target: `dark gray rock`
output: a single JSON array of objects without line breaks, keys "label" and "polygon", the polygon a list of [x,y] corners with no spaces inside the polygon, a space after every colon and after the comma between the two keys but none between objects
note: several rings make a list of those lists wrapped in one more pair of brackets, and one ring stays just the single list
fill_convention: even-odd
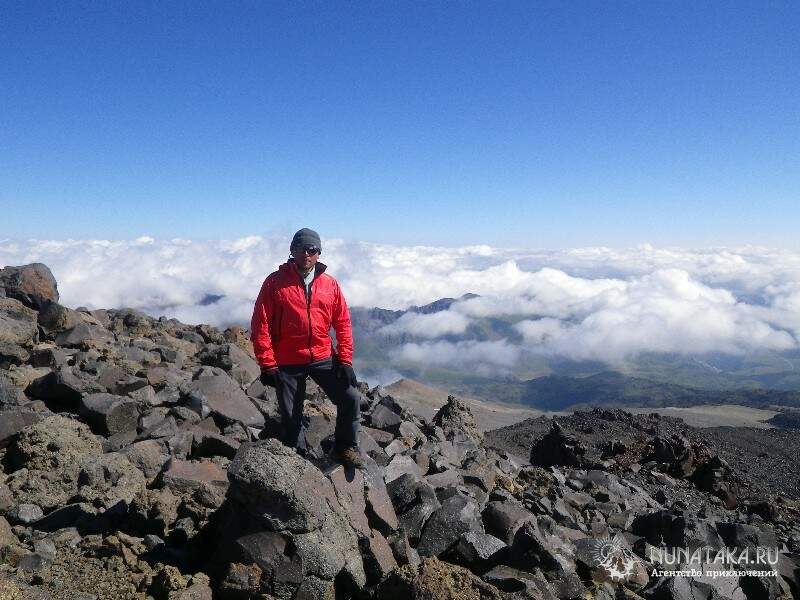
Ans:
[{"label": "dark gray rock", "polygon": [[554,419],[550,431],[531,447],[530,459],[531,463],[542,467],[559,466],[570,466],[574,467],[581,466],[584,462],[584,456],[587,449],[574,438],[566,434]]},{"label": "dark gray rock", "polygon": [[147,418],[143,424],[147,424],[150,426],[142,430],[138,437],[139,440],[150,439],[167,439],[172,437],[181,432],[177,424],[175,418],[171,416],[155,420]]},{"label": "dark gray rock", "polygon": [[[138,428],[142,431],[150,430],[165,420],[170,412],[169,407],[154,407],[145,409],[142,413],[139,419]],[[199,417],[194,413],[197,421],[199,421]]]},{"label": "dark gray rock", "polygon": [[[396,512],[401,513],[408,509],[419,500],[419,496],[418,489],[423,483],[417,475],[410,473],[406,473],[394,479],[387,484],[387,490]],[[433,489],[429,484],[425,483],[430,489],[430,495],[435,498],[435,493]]]},{"label": "dark gray rock", "polygon": [[402,421],[402,417],[380,404],[375,407],[370,415],[370,425],[374,428],[386,431],[396,432]]},{"label": "dark gray rock", "polygon": [[230,458],[234,457],[240,445],[240,442],[229,437],[204,429],[201,427],[197,427],[192,430],[193,437],[191,455],[196,458],[203,457],[224,456]]},{"label": "dark gray rock", "polygon": [[333,486],[329,480],[309,462],[301,458],[291,449],[284,446],[277,440],[267,440],[253,444],[243,444],[227,471],[232,485],[230,492],[231,497],[263,520],[264,525],[273,530],[289,530],[293,532],[307,532],[321,527],[323,516],[330,511],[329,507],[338,504]]},{"label": "dark gray rock", "polygon": [[39,399],[49,403],[54,407],[62,409],[77,409],[84,393],[97,393],[105,391],[103,387],[93,381],[88,380],[75,374],[70,367],[62,366],[57,370],[34,380],[26,389],[26,393],[33,398]]},{"label": "dark gray rock", "polygon": [[190,406],[203,418],[211,414],[225,422],[239,422],[245,425],[260,428],[264,426],[264,418],[252,402],[235,381],[223,374],[209,377],[201,377],[184,385],[182,391],[188,398]]},{"label": "dark gray rock", "polygon": [[392,442],[385,446],[384,450],[385,454],[391,457],[397,454],[402,454],[408,452],[410,448],[403,440],[398,438],[393,440]]},{"label": "dark gray rock", "polygon": [[[234,546],[240,548],[265,548],[270,557],[264,557],[261,550],[240,551],[248,560],[234,560],[239,563],[254,562],[264,569],[269,585],[285,590],[286,595],[292,597],[329,598],[333,595],[334,581],[346,581],[356,589],[363,588],[366,580],[357,534],[350,522],[347,512],[339,501],[333,484],[318,468],[276,440],[243,444],[229,467],[230,487],[225,535],[235,540]],[[253,537],[274,539],[278,533],[287,551],[278,553],[272,544],[250,543]],[[243,536],[238,535],[236,523],[245,524],[251,531]]]},{"label": "dark gray rock", "polygon": [[96,508],[87,503],[73,503],[57,507],[36,523],[36,528],[41,531],[54,532],[63,530],[66,528],[75,527],[83,532],[102,530],[104,524],[98,521]]},{"label": "dark gray rock", "polygon": [[396,438],[392,433],[378,429],[365,426],[362,426],[361,431],[367,434],[382,448],[391,443]]},{"label": "dark gray rock", "polygon": [[441,508],[441,504],[433,488],[428,484],[423,482],[417,489],[417,501],[409,508],[403,511],[399,518],[402,529],[407,533],[412,542],[416,544],[422,535],[423,528],[432,514]]},{"label": "dark gray rock", "polygon": [[511,544],[518,530],[527,522],[535,521],[535,515],[516,502],[512,502],[492,501],[487,504],[482,513],[482,518],[485,529],[485,531],[495,536],[507,544]]},{"label": "dark gray rock", "polygon": [[57,303],[48,301],[38,312],[38,323],[49,339],[64,331],[70,329],[83,322],[80,312],[68,308]]},{"label": "dark gray rock", "polygon": [[60,346],[67,347],[76,347],[99,346],[106,345],[115,341],[114,334],[102,327],[82,322],[72,328],[57,335],[55,339],[55,343]]},{"label": "dark gray rock", "polygon": [[423,473],[415,461],[410,457],[396,454],[385,468],[384,473],[384,479],[387,484],[404,474],[412,474],[418,478],[422,477]]},{"label": "dark gray rock", "polygon": [[166,439],[167,448],[172,456],[179,459],[187,459],[191,453],[194,436],[191,431],[178,431],[177,433]]},{"label": "dark gray rock", "polygon": [[347,469],[340,465],[336,465],[333,469],[325,472],[331,482],[341,505],[344,509],[351,525],[359,535],[362,545],[365,539],[371,537],[371,529],[367,513],[367,505],[365,495],[365,479],[362,469]]},{"label": "dark gray rock", "polygon": [[443,502],[440,508],[432,514],[425,524],[417,549],[421,556],[438,556],[446,551],[457,542],[462,534],[470,531],[483,532],[483,527],[480,516],[480,506],[471,498],[460,495],[456,495]]},{"label": "dark gray rock", "polygon": [[30,364],[35,367],[49,367],[52,369],[56,369],[61,366],[66,364],[68,359],[66,353],[61,348],[55,347],[45,347],[37,346],[32,349],[31,353]]},{"label": "dark gray rock", "polygon": [[470,531],[462,534],[455,546],[451,550],[450,555],[455,561],[468,567],[474,571],[482,571],[489,566],[493,558],[505,550],[508,546],[501,540],[489,534]]},{"label": "dark gray rock", "polygon": [[254,359],[235,344],[226,343],[221,345],[207,344],[198,352],[197,357],[201,364],[214,366],[224,369],[232,379],[242,386],[249,386],[260,376],[260,368]]},{"label": "dark gray rock", "polygon": [[[518,529],[508,554],[508,564],[513,567],[529,571],[540,569],[550,573],[555,578],[561,580],[567,580],[575,575],[574,552],[574,546],[570,540],[565,538],[551,518],[543,516],[532,522],[525,522],[522,527]],[[581,537],[586,537],[581,533]]]},{"label": "dark gray rock", "polygon": [[361,541],[361,552],[368,584],[372,585],[378,583],[387,577],[398,565],[390,545],[386,539],[380,532],[373,530],[370,535]]},{"label": "dark gray rock", "polygon": [[371,527],[386,536],[393,534],[399,526],[399,521],[383,477],[382,469],[370,460],[366,460],[364,470],[366,501],[366,511]]},{"label": "dark gray rock", "polygon": [[85,395],[80,401],[79,413],[96,433],[107,437],[124,432],[135,432],[138,426],[139,414],[136,402],[126,397],[105,393]]},{"label": "dark gray rock", "polygon": [[157,391],[160,391],[166,387],[172,387],[177,388],[190,379],[190,375],[184,371],[171,364],[161,364],[148,369],[146,375],[147,382]]},{"label": "dark gray rock", "polygon": [[453,469],[448,469],[444,471],[430,475],[425,476],[425,481],[436,489],[451,487],[455,487],[462,484],[463,480],[460,473]]},{"label": "dark gray rock", "polygon": [[12,365],[17,366],[27,362],[30,358],[30,353],[22,347],[17,344],[4,341],[0,341],[0,368],[8,368]]},{"label": "dark gray rock", "polygon": [[425,440],[425,437],[423,433],[417,425],[410,421],[402,421],[398,427],[398,435],[402,437],[407,438],[414,441]]}]

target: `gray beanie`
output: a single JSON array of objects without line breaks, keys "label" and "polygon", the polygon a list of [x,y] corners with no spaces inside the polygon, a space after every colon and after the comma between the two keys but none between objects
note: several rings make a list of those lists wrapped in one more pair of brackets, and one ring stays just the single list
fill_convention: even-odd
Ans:
[{"label": "gray beanie", "polygon": [[308,228],[303,228],[296,232],[293,237],[290,247],[290,250],[299,246],[312,245],[321,249],[321,240],[318,233]]}]

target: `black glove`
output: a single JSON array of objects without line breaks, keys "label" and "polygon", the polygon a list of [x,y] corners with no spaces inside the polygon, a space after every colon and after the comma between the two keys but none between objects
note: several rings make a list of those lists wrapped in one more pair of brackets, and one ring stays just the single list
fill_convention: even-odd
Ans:
[{"label": "black glove", "polygon": [[358,383],[355,373],[351,365],[349,364],[337,361],[335,366],[336,376],[339,380],[351,387],[357,387]]},{"label": "black glove", "polygon": [[259,379],[262,384],[270,387],[277,388],[279,373],[279,369],[275,367],[270,368],[262,368],[261,373]]}]

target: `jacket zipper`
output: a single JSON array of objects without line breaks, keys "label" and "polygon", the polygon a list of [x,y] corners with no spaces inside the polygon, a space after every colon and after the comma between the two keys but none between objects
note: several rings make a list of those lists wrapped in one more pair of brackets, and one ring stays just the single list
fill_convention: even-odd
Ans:
[{"label": "jacket zipper", "polygon": [[308,346],[310,358],[312,363],[314,361],[314,357],[312,347],[312,329],[310,308],[312,291],[313,291],[313,284],[316,277],[316,273],[314,278],[309,286],[308,292],[306,293],[305,285],[305,281],[302,282],[303,291],[306,296],[307,304],[308,332]]}]

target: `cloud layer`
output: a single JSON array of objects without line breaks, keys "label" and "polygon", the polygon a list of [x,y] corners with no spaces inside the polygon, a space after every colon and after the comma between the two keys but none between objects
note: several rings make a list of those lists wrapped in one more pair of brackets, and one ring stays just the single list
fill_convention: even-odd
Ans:
[{"label": "cloud layer", "polygon": [[[536,251],[478,246],[457,248],[392,246],[324,239],[323,261],[340,281],[350,305],[398,309],[473,292],[482,297],[453,304],[448,311],[431,315],[409,314],[388,327],[386,333],[419,338],[397,349],[398,360],[456,364],[463,366],[510,364],[529,353],[618,362],[642,352],[736,353],[797,348],[800,337],[800,252],[763,248],[700,249],[639,247],[626,249],[587,248],[553,251]],[[203,322],[221,325],[249,322],[253,301],[265,276],[287,258],[288,239],[253,236],[231,241],[159,240],[144,237],[134,240],[0,241],[0,266],[42,261],[54,271],[64,305],[94,308],[134,307],[155,315],[167,315],[190,323]],[[475,320],[486,317],[510,318],[519,339],[485,342],[441,340],[442,336],[463,334]],[[224,297],[211,305],[202,303],[210,294]]]}]

